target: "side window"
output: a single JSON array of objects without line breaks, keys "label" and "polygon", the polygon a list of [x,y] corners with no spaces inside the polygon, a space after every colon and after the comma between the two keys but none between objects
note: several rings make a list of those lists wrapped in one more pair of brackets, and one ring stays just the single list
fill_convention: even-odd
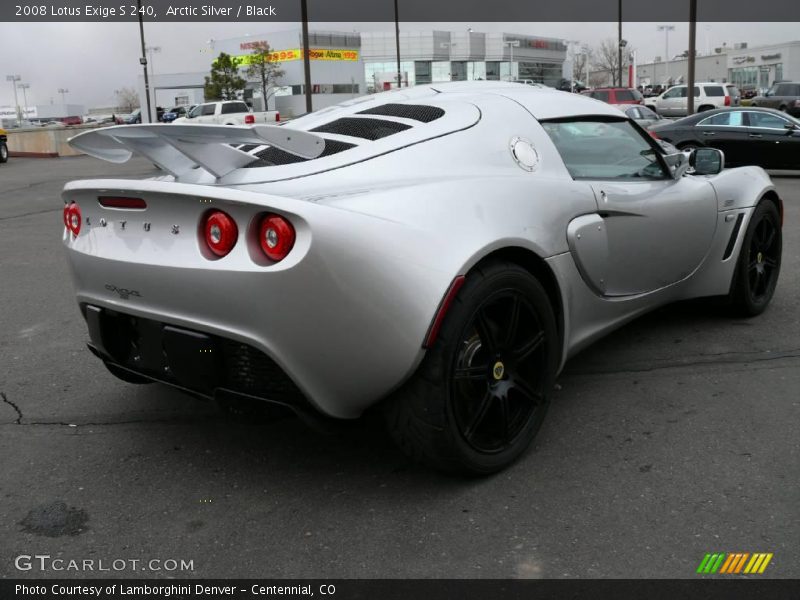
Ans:
[{"label": "side window", "polygon": [[753,127],[775,129],[783,130],[788,121],[770,113],[752,112],[749,115],[750,126]]},{"label": "side window", "polygon": [[705,86],[705,92],[706,96],[713,97],[720,97],[725,95],[724,91],[722,86]]},{"label": "side window", "polygon": [[667,99],[686,97],[686,87],[674,87],[668,91],[664,94],[664,98]]},{"label": "side window", "polygon": [[630,102],[635,100],[634,94],[628,90],[616,90],[616,98],[617,102]]},{"label": "side window", "polygon": [[791,95],[791,86],[783,84],[775,85],[775,90],[774,95],[781,96]]},{"label": "side window", "polygon": [[605,102],[608,102],[609,96],[609,92],[607,91],[595,91],[591,93],[591,97]]},{"label": "side window", "polygon": [[199,107],[200,109],[200,114],[204,116],[213,116],[215,113],[215,104],[204,104]]},{"label": "side window", "polygon": [[634,120],[643,118],[640,112],[639,107],[634,106],[626,110],[626,113],[629,118],[634,119]]},{"label": "side window", "polygon": [[641,118],[647,119],[651,119],[658,120],[658,115],[648,108],[641,105],[638,109],[641,115]]},{"label": "side window", "polygon": [[613,179],[618,180],[667,179],[668,175],[658,158],[658,152],[650,142],[629,121],[577,120],[572,121],[561,120],[557,121],[542,121],[541,124],[552,140],[572,177],[576,179]]},{"label": "side window", "polygon": [[700,90],[699,86],[694,86],[694,97],[696,98],[700,96]]},{"label": "side window", "polygon": [[731,111],[716,114],[698,123],[698,125],[703,126],[713,125],[716,126],[743,126],[743,113],[740,111]]}]

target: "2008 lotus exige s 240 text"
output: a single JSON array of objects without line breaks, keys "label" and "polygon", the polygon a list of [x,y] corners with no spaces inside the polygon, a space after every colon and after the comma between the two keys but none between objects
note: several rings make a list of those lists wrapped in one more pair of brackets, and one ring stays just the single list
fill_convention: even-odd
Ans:
[{"label": "2008 lotus exige s 240 text", "polygon": [[129,382],[162,382],[208,398],[241,397],[285,404],[306,417],[354,419],[373,404],[384,403],[390,432],[408,454],[438,468],[480,474],[503,469],[526,449],[541,425],[555,377],[569,356],[595,339],[650,309],[681,299],[720,295],[741,316],[762,313],[773,296],[781,261],[782,204],[767,174],[759,167],[724,169],[724,155],[714,148],[671,154],[616,108],[582,96],[514,83],[467,82],[422,86],[355,99],[278,126],[149,125],[101,128],[76,136],[70,144],[95,157],[120,163],[139,153],[169,174],[142,181],[107,179],[71,182],[64,188],[64,239],[80,309],[88,325],[91,349],[115,375]]}]

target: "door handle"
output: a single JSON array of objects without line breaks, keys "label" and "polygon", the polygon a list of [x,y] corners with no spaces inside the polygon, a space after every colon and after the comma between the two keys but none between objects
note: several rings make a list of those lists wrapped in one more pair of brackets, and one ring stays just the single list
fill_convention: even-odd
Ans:
[{"label": "door handle", "polygon": [[714,136],[717,134],[714,132],[709,132],[705,131],[701,133],[705,136]]},{"label": "door handle", "polygon": [[748,138],[762,138],[762,135],[760,134],[749,134]]}]

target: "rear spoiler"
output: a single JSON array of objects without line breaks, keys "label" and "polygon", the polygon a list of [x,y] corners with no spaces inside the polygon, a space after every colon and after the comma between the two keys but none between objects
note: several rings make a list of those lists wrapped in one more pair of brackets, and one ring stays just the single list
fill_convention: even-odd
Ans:
[{"label": "rear spoiler", "polygon": [[325,138],[305,131],[275,125],[228,126],[193,124],[142,124],[113,126],[81,133],[67,141],[72,147],[97,158],[115,163],[124,163],[135,154],[143,156],[177,178],[198,167],[219,178],[254,161],[257,157],[230,146],[241,144],[268,145],[306,159],[312,159],[321,155],[325,147]]}]

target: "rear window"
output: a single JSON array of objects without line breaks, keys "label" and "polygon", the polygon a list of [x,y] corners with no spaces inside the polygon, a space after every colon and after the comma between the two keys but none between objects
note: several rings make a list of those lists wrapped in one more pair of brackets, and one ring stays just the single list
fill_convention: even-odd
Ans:
[{"label": "rear window", "polygon": [[249,112],[249,109],[246,103],[242,102],[233,102],[222,104],[221,114],[227,114]]},{"label": "rear window", "polygon": [[718,97],[725,96],[725,92],[722,86],[704,86],[706,96],[711,97]]}]

